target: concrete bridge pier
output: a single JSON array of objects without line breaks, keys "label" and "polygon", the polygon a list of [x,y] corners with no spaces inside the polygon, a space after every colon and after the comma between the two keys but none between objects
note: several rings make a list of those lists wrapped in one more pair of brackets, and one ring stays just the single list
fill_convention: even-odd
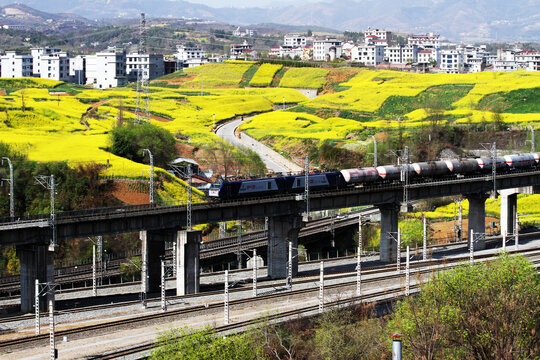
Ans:
[{"label": "concrete bridge pier", "polygon": [[509,189],[507,190],[500,190],[499,192],[501,197],[500,202],[500,224],[501,234],[505,234],[507,236],[513,234],[515,225],[515,220],[517,209],[517,197],[518,189]]},{"label": "concrete bridge pier", "polygon": [[267,260],[268,268],[268,276],[273,279],[282,278],[286,278],[288,274],[287,266],[289,249],[288,248],[289,241],[292,242],[292,275],[295,276],[298,272],[298,234],[300,230],[305,224],[302,220],[302,216],[297,215],[291,216],[283,216],[269,217],[268,226],[269,235],[268,236],[268,256]]},{"label": "concrete bridge pier", "polygon": [[380,211],[381,215],[380,249],[380,262],[392,262],[396,261],[397,255],[397,242],[394,240],[397,239],[398,223],[398,217],[400,209],[400,205],[395,203],[377,205]]},{"label": "concrete bridge pier", "polygon": [[[469,250],[471,245],[471,230],[474,230],[475,234],[481,233],[485,233],[485,202],[489,195],[484,193],[480,193],[476,194],[471,194],[466,196],[469,202],[468,229],[468,244]],[[474,250],[482,250],[486,248],[485,239],[480,241],[475,242],[474,246]]]},{"label": "concrete bridge pier", "polygon": [[199,292],[200,280],[200,266],[199,259],[200,244],[202,241],[202,232],[200,231],[186,230],[188,231],[177,231],[175,241],[177,242],[176,249],[176,267],[177,271],[176,280],[176,294],[180,296]]},{"label": "concrete bridge pier", "polygon": [[161,257],[165,255],[165,241],[170,240],[173,234],[165,231],[140,231],[141,249],[141,292],[147,293],[160,291],[161,277]]},{"label": "concrete bridge pier", "polygon": [[[50,282],[54,282],[54,252],[48,251],[48,245],[24,245],[16,247],[17,255],[20,261],[21,306],[21,311],[24,313],[33,312],[35,301],[35,280],[38,279],[40,283]],[[47,310],[48,300],[52,298],[51,295],[40,296],[40,310]]]}]

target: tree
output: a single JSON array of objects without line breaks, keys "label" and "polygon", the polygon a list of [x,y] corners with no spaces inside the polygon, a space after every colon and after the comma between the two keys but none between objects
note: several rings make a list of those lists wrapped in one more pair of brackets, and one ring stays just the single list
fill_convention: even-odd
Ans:
[{"label": "tree", "polygon": [[154,165],[164,167],[173,160],[176,154],[175,144],[176,142],[171,133],[166,130],[150,124],[146,124],[138,125],[130,124],[126,126],[115,127],[110,134],[110,139],[111,145],[110,149],[113,154],[141,163],[149,161],[142,155],[142,150],[146,148],[152,152],[154,159]]},{"label": "tree", "polygon": [[404,336],[404,344],[405,358],[431,359],[438,358],[511,359],[535,358],[540,353],[540,281],[537,275],[537,271],[527,259],[521,256],[510,256],[504,254],[492,262],[459,267],[452,271],[437,274],[433,280],[423,286],[421,293],[416,298],[409,298],[400,303],[389,325],[389,331],[400,331]]}]

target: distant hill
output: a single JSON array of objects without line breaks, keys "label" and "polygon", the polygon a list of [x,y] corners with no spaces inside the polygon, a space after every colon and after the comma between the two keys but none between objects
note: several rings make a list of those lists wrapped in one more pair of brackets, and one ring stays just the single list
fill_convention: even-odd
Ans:
[{"label": "distant hill", "polygon": [[[339,30],[360,31],[370,26],[384,28],[394,31],[421,33],[432,31],[453,40],[504,41],[540,41],[540,2],[536,0],[524,0],[518,3],[505,0],[358,0],[335,0],[327,2],[313,2],[269,8],[258,7],[234,8],[216,8],[184,1],[163,0],[158,2],[151,0],[72,0],[68,3],[64,0],[19,0],[24,4],[43,11],[60,12],[69,12],[90,19],[137,18],[142,11],[149,17],[182,18],[196,18],[220,21],[232,24],[244,25],[264,23],[317,26]],[[0,4],[13,0],[0,0]],[[72,21],[83,20],[70,18]]]},{"label": "distant hill", "polygon": [[70,30],[91,27],[95,27],[95,22],[78,15],[71,13],[59,13],[55,14],[37,10],[29,6],[17,3],[18,4],[10,4],[0,8],[0,25],[17,25],[22,26],[26,29],[43,31],[52,30]]}]

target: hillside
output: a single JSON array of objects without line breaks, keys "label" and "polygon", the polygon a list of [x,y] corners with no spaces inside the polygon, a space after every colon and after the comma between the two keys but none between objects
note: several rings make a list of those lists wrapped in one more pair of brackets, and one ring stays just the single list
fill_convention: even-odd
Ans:
[{"label": "hillside", "polygon": [[[225,149],[212,131],[214,116],[216,123],[237,117],[261,113],[243,124],[242,130],[293,158],[309,154],[315,164],[333,167],[369,164],[371,143],[366,139],[374,134],[380,142],[380,154],[387,161],[394,161],[384,150],[401,149],[408,143],[416,159],[436,157],[442,148],[480,148],[479,143],[497,140],[499,148],[523,148],[526,134],[520,127],[527,124],[540,125],[540,74],[520,72],[452,75],[444,74],[416,74],[348,68],[329,69],[313,68],[297,68],[279,65],[238,62],[230,62],[196,67],[152,81],[150,89],[151,123],[167,130],[175,135],[183,155],[197,158],[205,168],[220,172]],[[70,86],[57,82],[38,79],[0,79],[0,86],[7,94],[0,97],[0,138],[35,161],[67,161],[71,166],[94,161],[107,167],[102,176],[140,178],[147,165],[116,156],[108,151],[109,143],[108,132],[119,123],[132,122],[137,93],[131,88],[101,90]],[[309,88],[322,90],[322,95],[310,100],[293,88]],[[178,200],[184,196],[180,188],[163,190],[175,192]],[[68,96],[57,96],[52,90],[68,91]],[[272,111],[284,103],[290,107],[286,110]],[[504,133],[505,128],[516,131]],[[163,198],[172,199],[165,192]],[[165,170],[157,170],[166,176]]]},{"label": "hillside", "polygon": [[140,12],[144,12],[150,17],[158,17],[193,18],[245,25],[270,22],[274,23],[301,26],[306,25],[353,31],[361,31],[369,26],[383,28],[400,32],[420,32],[433,31],[451,39],[467,41],[515,41],[538,41],[540,37],[538,30],[538,17],[540,13],[540,4],[536,1],[521,2],[518,7],[514,2],[498,0],[440,0],[418,1],[376,0],[356,1],[352,0],[313,1],[283,5],[275,3],[268,7],[258,7],[255,3],[240,7],[212,7],[185,1],[163,1],[158,3],[148,0],[100,0],[94,1],[74,0],[67,3],[61,0],[53,0],[45,2],[38,0],[21,0],[22,3],[43,11],[75,13],[91,19],[116,18],[137,18]]}]

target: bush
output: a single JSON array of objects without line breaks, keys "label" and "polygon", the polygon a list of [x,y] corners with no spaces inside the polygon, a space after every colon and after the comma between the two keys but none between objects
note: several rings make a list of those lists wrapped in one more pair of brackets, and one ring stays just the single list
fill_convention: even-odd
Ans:
[{"label": "bush", "polygon": [[130,125],[117,127],[110,132],[111,152],[116,155],[141,163],[143,162],[148,163],[148,159],[147,155],[143,155],[143,149],[150,149],[154,158],[154,165],[164,167],[174,159],[176,153],[175,148],[175,140],[172,134],[166,130],[150,124],[135,125],[131,124]]},{"label": "bush", "polygon": [[540,282],[536,270],[528,260],[520,256],[510,256],[504,254],[492,262],[460,267],[450,272],[438,273],[433,280],[425,285],[417,297],[407,299],[400,303],[393,319],[390,323],[390,331],[398,331],[404,335],[404,358],[440,359],[524,359],[537,358],[540,350]]}]

